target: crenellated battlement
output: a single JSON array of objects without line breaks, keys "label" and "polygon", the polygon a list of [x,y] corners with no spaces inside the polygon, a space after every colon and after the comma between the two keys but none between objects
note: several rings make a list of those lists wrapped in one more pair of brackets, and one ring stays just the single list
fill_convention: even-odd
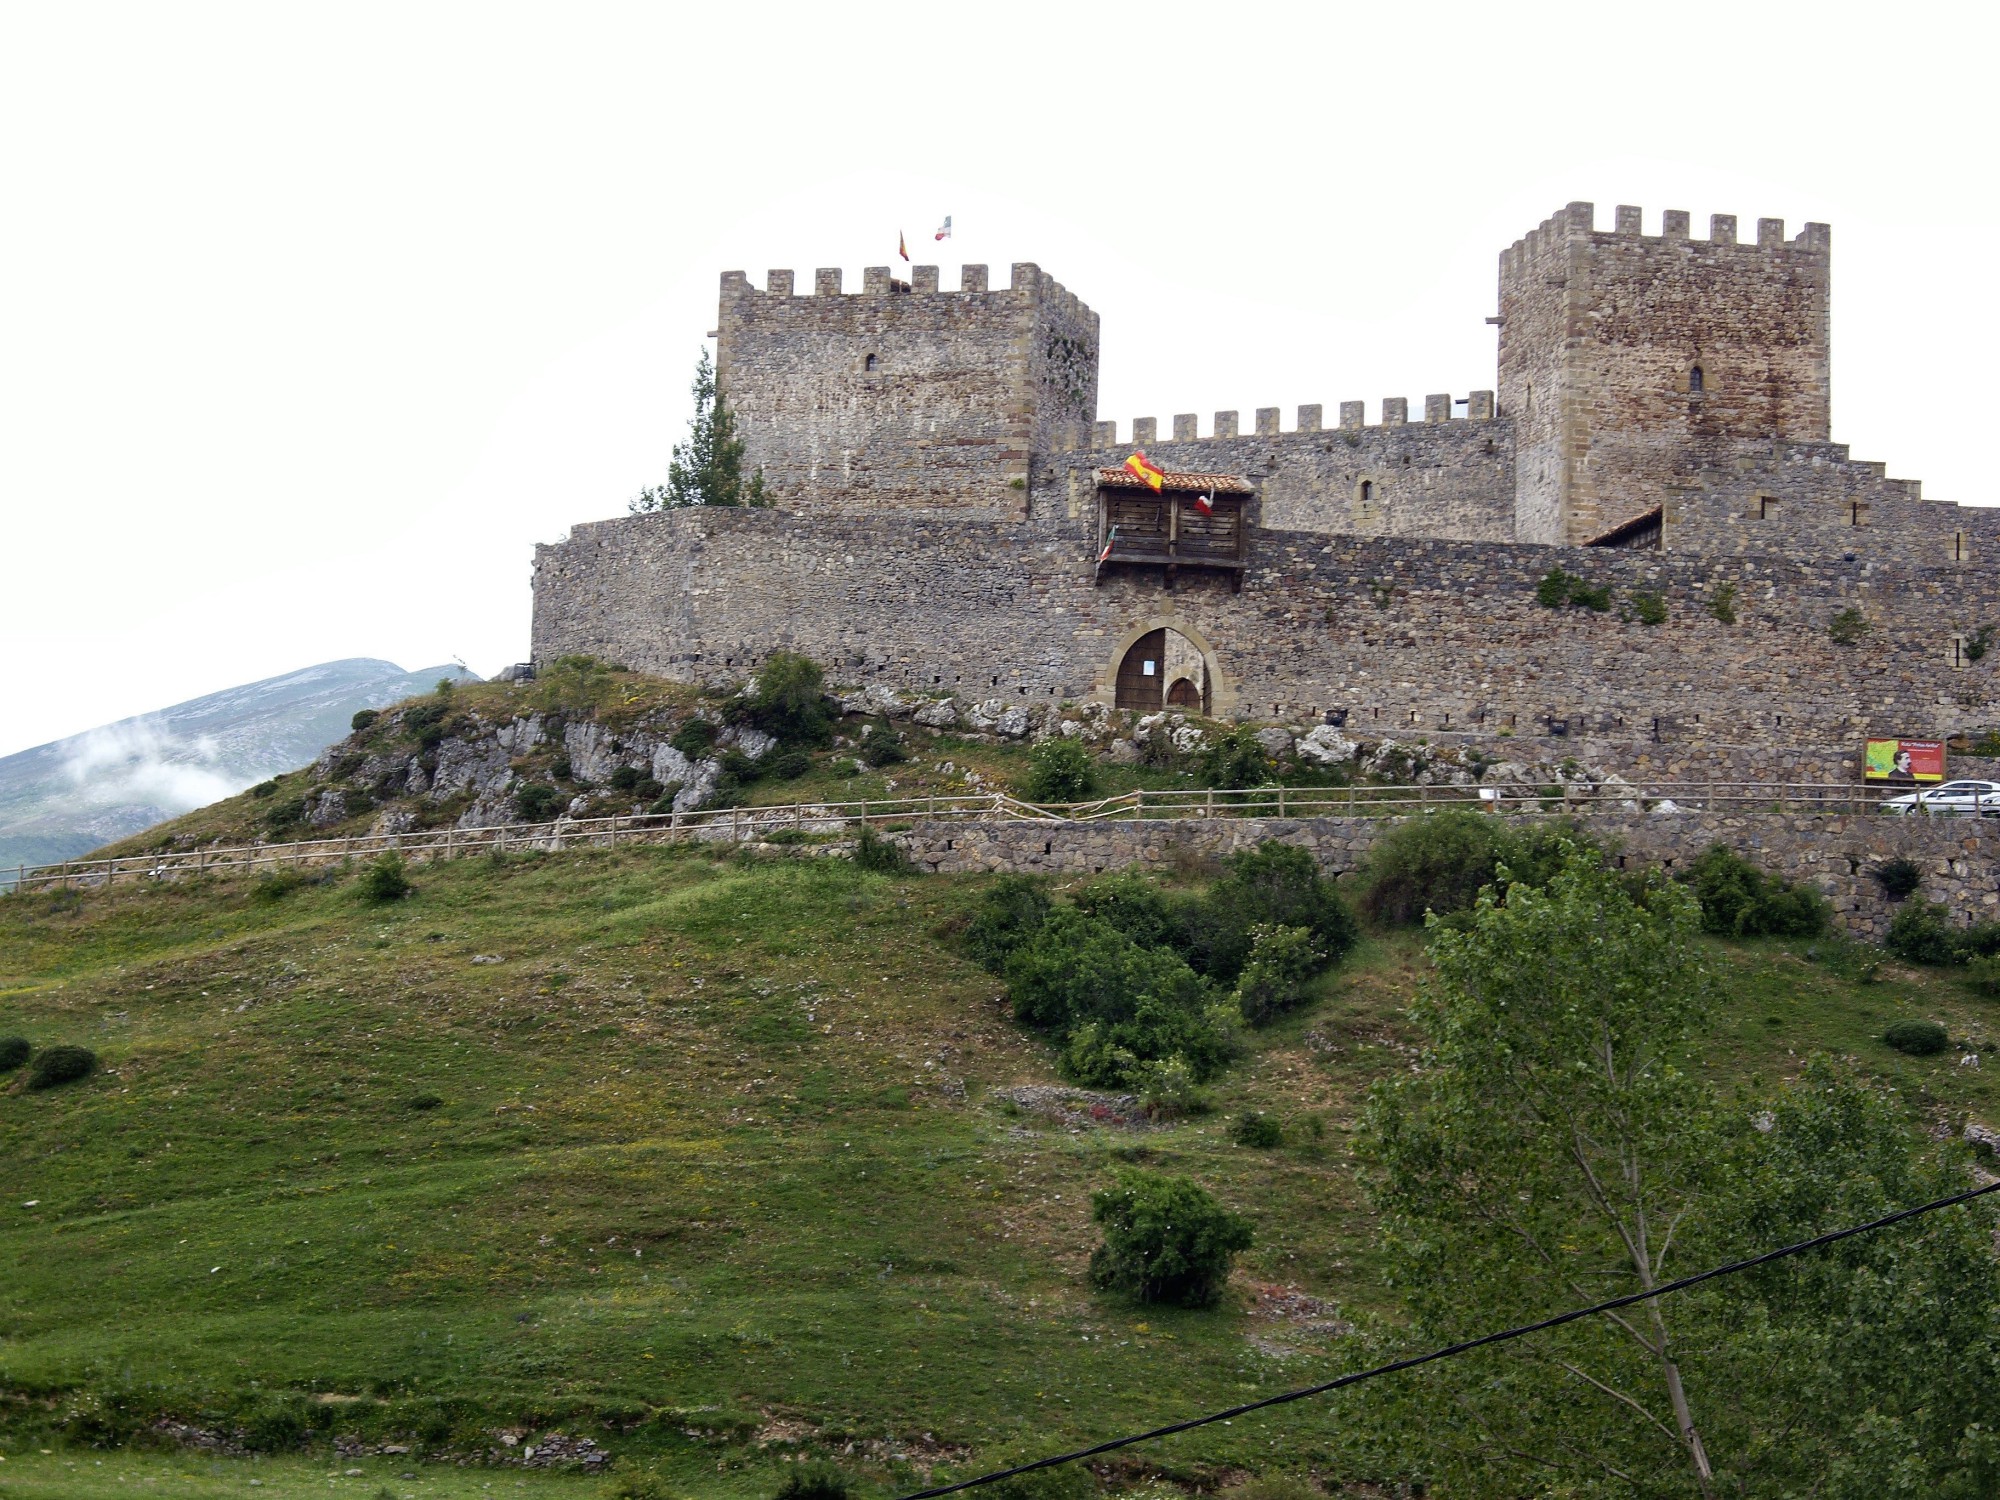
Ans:
[{"label": "crenellated battlement", "polygon": [[1787,240],[1783,218],[1758,218],[1755,240],[1747,243],[1739,239],[1738,216],[1731,214],[1711,214],[1707,239],[1701,241],[1691,236],[1691,216],[1686,210],[1670,209],[1662,211],[1659,234],[1647,235],[1642,228],[1643,209],[1623,204],[1614,209],[1612,226],[1606,231],[1595,226],[1595,204],[1580,201],[1569,204],[1501,252],[1502,276],[1516,274],[1528,265],[1561,253],[1578,237],[1652,242],[1656,244],[1689,243],[1748,252],[1794,254],[1824,254],[1830,251],[1831,227],[1821,222],[1807,222],[1797,235]]},{"label": "crenellated battlement", "polygon": [[[1327,431],[1352,433],[1411,425],[1408,398],[1384,397],[1379,404],[1380,420],[1374,424],[1366,423],[1364,401],[1340,402],[1336,427],[1324,427],[1322,404],[1298,405],[1293,427],[1283,428],[1280,407],[1255,408],[1252,430],[1242,431],[1240,410],[1215,411],[1207,434],[1200,433],[1198,413],[1177,414],[1172,418],[1170,442],[1229,440],[1247,436],[1307,436]],[[1426,395],[1422,410],[1422,424],[1494,422],[1498,417],[1493,391],[1472,391],[1467,398],[1453,398],[1447,393]],[[1129,428],[1131,445],[1140,447],[1163,441],[1157,417],[1133,418]],[[1091,436],[1095,448],[1118,446],[1118,421],[1096,421]]]},{"label": "crenellated battlement", "polygon": [[991,287],[987,264],[962,264],[957,289],[946,291],[941,286],[939,265],[916,265],[908,268],[909,280],[900,279],[890,265],[864,267],[859,291],[846,291],[844,267],[817,267],[809,287],[802,288],[797,273],[791,269],[767,269],[764,288],[755,288],[743,271],[726,271],[721,275],[721,294],[725,304],[734,299],[860,297],[979,297],[1025,299],[1054,306],[1069,316],[1095,320],[1096,316],[1079,298],[1033,263],[1011,264],[1008,286]]}]

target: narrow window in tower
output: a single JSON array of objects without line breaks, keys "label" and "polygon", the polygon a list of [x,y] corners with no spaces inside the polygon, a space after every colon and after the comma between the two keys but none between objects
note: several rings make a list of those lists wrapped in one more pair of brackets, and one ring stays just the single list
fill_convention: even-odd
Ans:
[{"label": "narrow window in tower", "polygon": [[873,353],[868,353],[865,358],[864,368],[866,372],[874,373],[878,367],[878,356]]},{"label": "narrow window in tower", "polygon": [[1361,483],[1360,490],[1360,503],[1365,506],[1373,502],[1373,481],[1364,479]]},{"label": "narrow window in tower", "polygon": [[1697,364],[1691,367],[1689,378],[1689,394],[1699,395],[1704,392],[1705,381],[1704,372],[1701,365]]},{"label": "narrow window in tower", "polygon": [[1863,527],[1869,524],[1869,509],[1867,504],[1862,502],[1853,502],[1851,506],[1851,526],[1856,528]]}]

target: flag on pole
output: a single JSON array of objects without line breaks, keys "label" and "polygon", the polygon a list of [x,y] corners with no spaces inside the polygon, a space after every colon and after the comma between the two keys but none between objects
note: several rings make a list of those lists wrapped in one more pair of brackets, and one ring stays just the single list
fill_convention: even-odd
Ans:
[{"label": "flag on pole", "polygon": [[934,240],[942,241],[952,236],[952,217],[948,214],[944,219],[942,225],[934,234]]},{"label": "flag on pole", "polygon": [[1143,480],[1158,493],[1163,490],[1164,471],[1151,461],[1142,451],[1130,455],[1123,465],[1126,469]]},{"label": "flag on pole", "polygon": [[1212,487],[1209,491],[1202,495],[1197,496],[1195,502],[1198,509],[1205,515],[1213,514],[1214,491]]},{"label": "flag on pole", "polygon": [[898,252],[901,258],[908,262],[910,258],[903,232],[899,230],[899,235]]},{"label": "flag on pole", "polygon": [[1111,529],[1104,547],[1097,561],[1101,567],[1111,556],[1119,529],[1114,525]]}]

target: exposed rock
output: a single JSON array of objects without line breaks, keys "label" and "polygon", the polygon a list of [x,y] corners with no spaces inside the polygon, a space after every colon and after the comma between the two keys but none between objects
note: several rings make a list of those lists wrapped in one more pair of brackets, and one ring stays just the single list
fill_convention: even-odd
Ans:
[{"label": "exposed rock", "polygon": [[955,728],[959,720],[959,711],[955,699],[945,698],[928,704],[916,710],[912,716],[916,723],[932,728],[945,729]]},{"label": "exposed rock", "polygon": [[1294,742],[1292,734],[1286,729],[1274,726],[1257,731],[1254,738],[1267,755],[1273,758],[1281,758],[1293,754]]},{"label": "exposed rock", "polygon": [[1027,737],[1032,727],[1030,716],[1026,708],[1016,706],[1007,708],[999,715],[994,730],[1003,737],[1011,739],[1022,739]]},{"label": "exposed rock", "polygon": [[1112,764],[1121,765],[1137,764],[1142,759],[1142,752],[1138,744],[1128,739],[1120,738],[1112,743],[1106,757]]},{"label": "exposed rock", "polygon": [[481,798],[491,798],[506,790],[514,780],[507,753],[494,739],[470,741],[453,738],[439,742],[429,796],[435,801],[469,790]]},{"label": "exposed rock", "polygon": [[410,795],[421,795],[429,791],[432,783],[420,757],[412,756],[408,760],[403,773],[405,792]]},{"label": "exposed rock", "polygon": [[392,807],[382,811],[373,821],[369,830],[370,835],[377,836],[399,835],[408,832],[417,825],[416,813],[405,807]]},{"label": "exposed rock", "polygon": [[842,713],[864,716],[880,716],[892,719],[908,718],[919,708],[923,700],[879,684],[871,684],[863,688],[840,696],[837,701]]},{"label": "exposed rock", "polygon": [[495,737],[504,750],[510,755],[520,755],[543,743],[546,737],[543,719],[539,714],[517,718],[496,728]]},{"label": "exposed rock", "polygon": [[1320,765],[1343,764],[1353,760],[1360,747],[1356,741],[1346,736],[1339,728],[1329,725],[1317,726],[1296,742],[1295,751],[1298,758]]},{"label": "exposed rock", "polygon": [[627,763],[625,755],[610,731],[593,720],[569,723],[564,727],[563,742],[575,779],[586,784],[605,783],[620,766]]},{"label": "exposed rock", "polygon": [[455,826],[460,829],[491,828],[519,822],[519,816],[511,796],[479,796],[458,819]]},{"label": "exposed rock", "polygon": [[306,810],[306,822],[314,828],[325,828],[343,821],[346,816],[347,800],[345,794],[337,789],[327,789],[308,799]]},{"label": "exposed rock", "polygon": [[776,748],[778,743],[777,738],[749,725],[726,727],[717,738],[717,745],[726,748],[735,748],[752,760],[759,760]]},{"label": "exposed rock", "polygon": [[1197,726],[1185,725],[1171,730],[1170,739],[1176,750],[1184,754],[1191,753],[1202,748],[1206,742],[1203,733]]},{"label": "exposed rock", "polygon": [[1007,711],[1007,705],[1003,699],[995,697],[968,706],[965,715],[968,726],[976,732],[991,733],[997,730],[1001,718]]}]

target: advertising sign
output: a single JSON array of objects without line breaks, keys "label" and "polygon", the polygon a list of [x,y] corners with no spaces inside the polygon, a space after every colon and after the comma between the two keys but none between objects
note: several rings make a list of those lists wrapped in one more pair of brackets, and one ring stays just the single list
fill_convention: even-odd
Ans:
[{"label": "advertising sign", "polygon": [[1871,782],[1924,783],[1941,782],[1945,776],[1945,747],[1942,741],[1902,739],[1868,739],[1865,746],[1864,779]]}]

